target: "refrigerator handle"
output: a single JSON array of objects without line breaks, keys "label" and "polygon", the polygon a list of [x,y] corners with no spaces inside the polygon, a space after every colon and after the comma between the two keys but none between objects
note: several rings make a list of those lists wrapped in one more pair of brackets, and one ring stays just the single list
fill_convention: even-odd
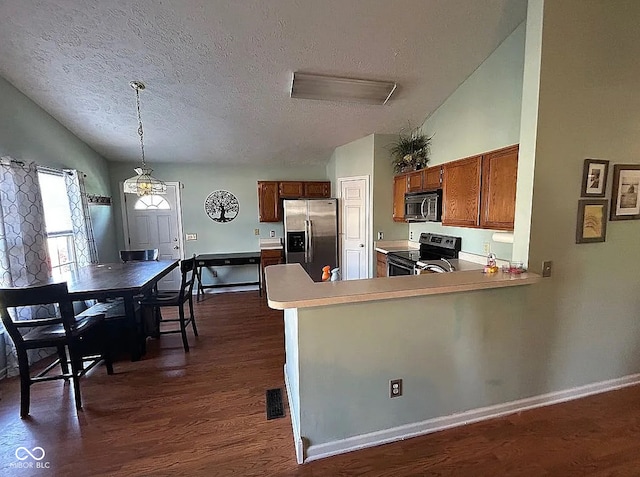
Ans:
[{"label": "refrigerator handle", "polygon": [[314,259],[313,256],[313,238],[312,225],[312,221],[308,219],[308,255],[309,259],[307,262],[312,263]]},{"label": "refrigerator handle", "polygon": [[305,220],[305,244],[304,257],[305,263],[309,263],[310,236],[310,227],[309,220]]}]

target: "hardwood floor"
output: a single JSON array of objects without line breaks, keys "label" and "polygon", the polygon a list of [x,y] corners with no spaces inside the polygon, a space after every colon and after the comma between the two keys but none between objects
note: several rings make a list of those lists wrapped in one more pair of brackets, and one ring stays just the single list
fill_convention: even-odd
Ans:
[{"label": "hardwood floor", "polygon": [[[184,354],[179,333],[150,341],[147,355],[139,362],[119,361],[114,364],[116,375],[107,376],[104,367],[95,368],[82,382],[84,410],[76,414],[70,386],[59,382],[40,383],[32,387],[31,418],[19,419],[19,384],[16,378],[0,381],[0,430],[0,475],[132,476],[136,475],[241,476],[325,476],[348,475],[387,476],[443,475],[468,476],[571,476],[640,475],[640,385],[579,400],[321,460],[300,466],[296,465],[290,417],[266,421],[265,389],[283,387],[284,346],[282,313],[270,309],[254,292],[210,295],[197,306],[196,314],[200,336],[196,339],[189,330],[191,353]],[[37,446],[44,448],[46,469],[16,468],[15,450],[19,445],[31,450]]]}]

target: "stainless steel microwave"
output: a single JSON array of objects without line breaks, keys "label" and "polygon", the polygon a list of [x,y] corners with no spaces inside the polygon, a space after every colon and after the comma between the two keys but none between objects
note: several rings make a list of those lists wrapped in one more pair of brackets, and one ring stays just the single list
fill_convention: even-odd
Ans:
[{"label": "stainless steel microwave", "polygon": [[442,193],[440,189],[436,191],[411,193],[405,194],[405,220],[411,222],[425,222],[429,221],[434,222],[440,222],[442,210]]}]

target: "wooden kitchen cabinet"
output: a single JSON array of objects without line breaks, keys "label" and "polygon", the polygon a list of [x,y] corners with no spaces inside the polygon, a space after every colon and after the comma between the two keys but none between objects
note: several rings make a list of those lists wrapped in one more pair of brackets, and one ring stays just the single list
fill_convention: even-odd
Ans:
[{"label": "wooden kitchen cabinet", "polygon": [[328,181],[324,181],[320,182],[316,181],[317,182],[303,182],[303,198],[329,198],[331,195],[331,183]]},{"label": "wooden kitchen cabinet", "polygon": [[283,181],[279,183],[279,194],[280,198],[299,198],[303,197],[304,193],[304,183],[301,181]]},{"label": "wooden kitchen cabinet", "polygon": [[423,190],[429,190],[440,189],[442,186],[442,166],[438,165],[438,166],[429,167],[423,170],[422,185]]},{"label": "wooden kitchen cabinet", "polygon": [[405,174],[394,176],[393,193],[393,222],[405,222],[405,207],[404,196],[407,191],[407,179]]},{"label": "wooden kitchen cabinet", "polygon": [[282,222],[282,210],[279,199],[279,183],[274,181],[258,181],[258,200],[259,222]]},{"label": "wooden kitchen cabinet", "polygon": [[376,259],[376,277],[387,277],[387,258],[386,254],[381,252],[377,252]]},{"label": "wooden kitchen cabinet", "polygon": [[518,144],[480,155],[444,164],[443,169],[443,207],[442,224],[450,226],[475,227],[500,230],[513,230],[515,207],[518,152]]},{"label": "wooden kitchen cabinet", "polygon": [[480,227],[501,230],[513,230],[515,213],[516,188],[518,157],[518,145],[498,150],[484,155],[482,161],[482,178]]},{"label": "wooden kitchen cabinet", "polygon": [[[264,271],[266,266],[272,265],[283,264],[284,262],[283,249],[262,249],[261,252],[261,278],[264,290],[265,278]],[[265,295],[266,298],[266,292]]]},{"label": "wooden kitchen cabinet", "polygon": [[443,203],[442,224],[449,226],[478,227],[479,223],[482,165],[482,156],[480,155],[443,164]]},{"label": "wooden kitchen cabinet", "polygon": [[422,191],[423,187],[423,171],[421,170],[419,171],[411,172],[406,175],[407,181],[406,192],[418,192]]}]

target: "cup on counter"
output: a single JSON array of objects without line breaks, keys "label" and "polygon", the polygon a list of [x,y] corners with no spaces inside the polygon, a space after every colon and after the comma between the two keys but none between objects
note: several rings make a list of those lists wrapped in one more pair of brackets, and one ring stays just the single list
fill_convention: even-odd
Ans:
[{"label": "cup on counter", "polygon": [[520,274],[524,272],[524,266],[523,262],[510,262],[510,273],[513,274]]}]

